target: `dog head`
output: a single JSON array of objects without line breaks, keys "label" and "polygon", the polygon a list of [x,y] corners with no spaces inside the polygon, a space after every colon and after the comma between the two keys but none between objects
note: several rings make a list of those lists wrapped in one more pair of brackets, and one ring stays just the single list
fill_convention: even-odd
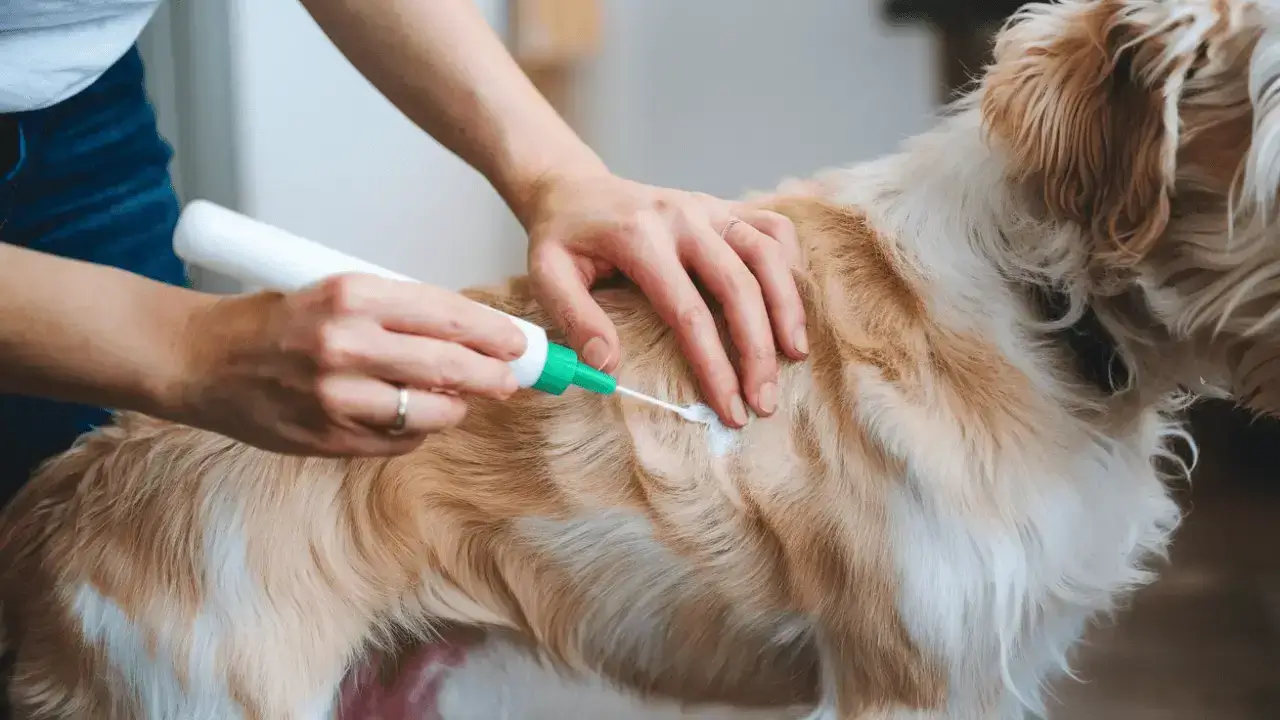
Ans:
[{"label": "dog head", "polygon": [[[1280,411],[1280,371],[1266,371],[1280,351],[1280,283],[1280,232],[1275,212],[1280,176],[1280,29],[1278,0],[1066,0],[1027,6],[1012,18],[997,39],[994,61],[981,85],[980,113],[993,144],[1005,151],[1009,178],[1026,203],[1045,218],[1079,226],[1097,305],[1107,304],[1097,296],[1124,292],[1140,299],[1147,328],[1130,325],[1130,336],[1152,335],[1152,326],[1193,360],[1182,365],[1196,390],[1220,390],[1246,398],[1261,410]],[[1276,402],[1260,400],[1275,385]]]}]

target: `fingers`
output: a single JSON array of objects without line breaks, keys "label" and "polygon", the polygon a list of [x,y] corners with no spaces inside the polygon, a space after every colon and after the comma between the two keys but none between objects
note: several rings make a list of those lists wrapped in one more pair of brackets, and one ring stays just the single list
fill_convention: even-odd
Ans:
[{"label": "fingers", "polygon": [[322,369],[334,373],[360,372],[384,382],[430,391],[444,390],[455,393],[505,399],[518,389],[515,377],[506,363],[453,341],[389,331],[367,318],[354,318],[329,325],[322,335],[318,356]]},{"label": "fingers", "polygon": [[[693,241],[682,243],[685,263],[691,267],[723,307],[732,341],[739,352],[741,381],[748,402],[759,415],[771,415],[776,409],[778,372],[775,343],[760,284],[734,249],[706,224],[695,225]],[[737,230],[745,224],[740,222],[729,229],[741,236],[759,232],[749,228],[745,234]]]},{"label": "fingers", "polygon": [[802,255],[795,226],[789,218],[773,211],[741,207],[733,214],[779,244],[785,264],[792,270],[799,270],[802,264]]},{"label": "fingers", "polygon": [[506,363],[455,343],[432,338],[401,334],[390,334],[381,351],[368,354],[359,368],[370,375],[392,383],[430,391],[444,391],[465,395],[475,395],[505,400],[519,389],[515,376]]},{"label": "fingers", "polygon": [[523,334],[508,318],[458,294],[427,284],[389,280],[367,275],[345,275],[327,280],[322,289],[334,315],[341,317],[365,316],[374,318],[389,330],[433,338],[467,347],[490,357],[505,361],[514,360],[524,353],[527,342]]},{"label": "fingers", "polygon": [[774,334],[782,351],[794,360],[803,360],[808,353],[805,311],[792,271],[798,267],[801,257],[794,227],[784,216],[766,211],[744,211],[739,217],[744,221],[732,224],[724,234],[724,241],[735,251],[759,282]]},{"label": "fingers", "polygon": [[727,424],[739,428],[747,423],[747,414],[741,395],[737,376],[722,346],[712,314],[690,278],[665,227],[656,224],[642,229],[648,237],[632,244],[629,259],[621,269],[640,287],[659,315],[676,333],[681,350],[692,366],[710,405]]},{"label": "fingers", "polygon": [[399,401],[399,388],[366,376],[354,374],[333,374],[322,379],[319,394],[326,412],[335,420],[348,426],[353,423],[378,435],[386,443],[397,445],[408,442],[420,443],[423,436],[453,427],[460,423],[466,415],[466,404],[461,398],[446,394],[413,389],[408,390],[404,429],[399,435],[388,432],[395,426]]},{"label": "fingers", "polygon": [[382,315],[383,326],[392,331],[437,339],[456,348],[469,348],[490,358],[506,362],[520,358],[527,346],[527,339],[510,319],[491,309],[455,293],[427,285],[407,284],[403,288],[409,295],[404,306]]},{"label": "fingers", "polygon": [[565,334],[570,346],[579,352],[583,361],[592,367],[610,372],[615,369],[620,358],[619,343],[616,328],[591,295],[588,285],[569,251],[561,243],[535,243],[535,250],[530,257],[530,272],[537,301],[551,316],[554,322]]}]

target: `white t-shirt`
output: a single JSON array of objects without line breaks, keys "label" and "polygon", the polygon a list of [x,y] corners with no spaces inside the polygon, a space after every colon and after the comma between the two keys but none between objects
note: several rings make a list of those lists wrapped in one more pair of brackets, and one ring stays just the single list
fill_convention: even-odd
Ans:
[{"label": "white t-shirt", "polygon": [[72,96],[89,86],[129,50],[153,15],[161,0],[0,0],[0,113],[42,109]]}]

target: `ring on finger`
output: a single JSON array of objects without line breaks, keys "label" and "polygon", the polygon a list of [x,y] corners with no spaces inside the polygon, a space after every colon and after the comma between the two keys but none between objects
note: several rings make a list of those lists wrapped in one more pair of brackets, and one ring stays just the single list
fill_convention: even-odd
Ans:
[{"label": "ring on finger", "polygon": [[396,414],[392,423],[387,432],[392,435],[401,435],[406,431],[408,418],[407,417],[409,401],[410,397],[408,388],[398,387]]},{"label": "ring on finger", "polygon": [[733,217],[732,216],[723,228],[720,233],[722,240],[726,238],[730,230],[737,224],[742,222],[741,218]]}]

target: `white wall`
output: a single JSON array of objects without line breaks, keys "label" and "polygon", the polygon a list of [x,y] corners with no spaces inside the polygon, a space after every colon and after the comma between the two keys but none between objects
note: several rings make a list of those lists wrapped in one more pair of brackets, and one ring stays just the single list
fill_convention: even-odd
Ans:
[{"label": "white wall", "polygon": [[[524,269],[524,242],[517,223],[482,178],[415,127],[372,88],[333,47],[296,0],[174,0],[149,29],[143,46],[162,127],[179,150],[175,173],[184,196],[210,198],[293,232],[452,289],[492,281]],[[603,0],[606,29],[602,54],[579,75],[585,135],[617,172],[639,179],[727,195],[773,186],[779,178],[872,156],[892,149],[899,139],[924,127],[932,114],[934,47],[921,31],[889,31],[880,18],[878,0]],[[504,28],[507,0],[477,0],[500,30]],[[202,276],[196,280],[209,289],[227,289],[229,284]]]},{"label": "white wall", "polygon": [[[236,0],[232,29],[238,38],[236,68],[240,151],[246,159],[240,173],[243,209],[252,216],[429,282],[454,288],[494,281],[521,271],[525,264],[524,245],[514,219],[484,179],[411,123],[353,69],[295,0]],[[478,0],[501,30],[506,0]]]},{"label": "white wall", "polygon": [[[178,148],[177,181],[186,198],[208,198],[300,235],[410,275],[451,288],[493,282],[524,269],[524,243],[517,223],[485,180],[411,123],[350,66],[296,0],[200,0],[173,4],[150,27],[142,46],[149,64],[149,82],[165,132]],[[505,0],[476,0],[500,32],[505,26]],[[197,284],[214,290],[235,289],[227,281],[200,275]],[[162,65],[173,62],[173,76]]]},{"label": "white wall", "polygon": [[727,196],[773,187],[780,178],[872,157],[894,149],[901,139],[926,128],[934,115],[936,49],[925,31],[888,28],[880,15],[881,0],[604,0],[607,41],[601,56],[582,78],[578,88],[593,101],[582,110],[586,134],[616,171],[650,182],[672,184]]}]

